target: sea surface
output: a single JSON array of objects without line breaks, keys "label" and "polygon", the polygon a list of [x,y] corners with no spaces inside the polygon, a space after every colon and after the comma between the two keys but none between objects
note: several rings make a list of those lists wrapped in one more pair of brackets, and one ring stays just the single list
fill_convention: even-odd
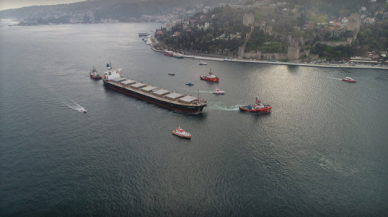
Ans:
[{"label": "sea surface", "polygon": [[[198,66],[198,60],[170,58],[152,51],[138,36],[138,32],[151,32],[162,24],[112,24],[9,27],[6,20],[1,20],[0,29],[0,216],[246,216],[388,216],[388,70],[323,68],[209,61],[207,66]],[[108,61],[123,72],[124,77],[205,99],[209,102],[203,113],[198,115],[181,114],[104,88],[102,81],[90,80],[88,73],[94,67],[102,74]],[[273,105],[272,113],[264,115],[240,112],[237,106],[252,103],[259,93],[263,103]],[[190,141],[172,135],[171,131],[180,126],[193,135]],[[199,76],[207,74],[210,70],[221,79],[218,84],[199,80]],[[353,77],[358,83],[347,83],[340,80],[346,76]],[[214,95],[210,93],[216,88],[226,91],[226,95]],[[194,82],[194,87],[185,86],[186,82]],[[79,112],[80,107],[87,109],[87,114]],[[176,76],[168,76],[168,72],[174,72]]]}]

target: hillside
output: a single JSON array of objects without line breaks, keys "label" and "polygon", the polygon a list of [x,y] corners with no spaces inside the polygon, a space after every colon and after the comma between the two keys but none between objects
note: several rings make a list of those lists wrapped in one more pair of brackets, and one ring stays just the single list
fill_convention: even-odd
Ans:
[{"label": "hillside", "polygon": [[184,52],[200,53],[258,59],[273,59],[287,61],[311,61],[318,58],[323,58],[339,60],[346,59],[356,55],[365,56],[369,51],[378,55],[386,53],[388,46],[387,37],[388,17],[387,13],[388,5],[385,1],[345,0],[338,3],[332,0],[316,0],[308,1],[296,0],[282,1],[260,0],[258,1],[249,1],[242,5],[228,5],[215,8],[207,12],[201,12],[184,21],[175,23],[157,31],[156,37],[160,42],[159,46]]}]

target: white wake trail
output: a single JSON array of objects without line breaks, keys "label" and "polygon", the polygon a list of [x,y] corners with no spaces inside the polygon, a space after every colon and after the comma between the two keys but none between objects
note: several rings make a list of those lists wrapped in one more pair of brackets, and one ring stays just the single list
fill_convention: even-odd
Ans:
[{"label": "white wake trail", "polygon": [[339,80],[340,80],[341,82],[342,78],[336,78],[328,77],[328,79]]},{"label": "white wake trail", "polygon": [[68,103],[61,101],[63,103],[70,108],[76,111],[82,112],[86,110],[86,109],[74,101],[70,99],[70,101],[73,103]]},{"label": "white wake trail", "polygon": [[212,108],[216,109],[214,110],[229,111],[238,111],[239,109],[239,107],[240,105],[229,106],[215,105]]},{"label": "white wake trail", "polygon": [[199,90],[199,93],[212,93],[212,91],[207,91]]}]

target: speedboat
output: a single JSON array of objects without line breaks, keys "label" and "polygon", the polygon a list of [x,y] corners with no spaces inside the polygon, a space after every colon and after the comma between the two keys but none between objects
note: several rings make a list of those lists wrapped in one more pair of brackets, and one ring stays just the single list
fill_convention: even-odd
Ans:
[{"label": "speedboat", "polygon": [[191,86],[195,85],[191,82],[188,83],[186,83],[186,85]]},{"label": "speedboat", "polygon": [[356,79],[355,81],[354,79],[350,77],[346,77],[341,80],[344,81],[351,83],[356,83]]},{"label": "speedboat", "polygon": [[201,59],[199,62],[199,65],[207,65],[207,63],[202,61]]},{"label": "speedboat", "polygon": [[176,75],[174,73],[170,72],[169,71],[168,75],[172,76]]},{"label": "speedboat", "polygon": [[220,78],[212,74],[214,73],[211,72],[211,68],[209,74],[210,75],[204,76],[206,75],[201,75],[200,78],[202,80],[206,80],[212,82],[219,82],[219,80]]},{"label": "speedboat", "polygon": [[213,94],[225,94],[225,91],[221,90],[217,88],[213,91]]},{"label": "speedboat", "polygon": [[239,106],[240,111],[244,111],[260,113],[269,113],[273,106],[267,105],[262,104],[261,100],[259,98],[259,94],[256,98],[256,101],[254,105],[248,104],[250,105],[245,105]]},{"label": "speedboat", "polygon": [[188,139],[191,139],[191,134],[188,132],[187,132],[179,126],[179,127],[172,131],[172,135],[173,134],[180,137]]},{"label": "speedboat", "polygon": [[93,67],[93,69],[94,70],[90,71],[89,76],[90,74],[90,78],[95,79],[101,79],[102,77],[98,74],[97,70]]},{"label": "speedboat", "polygon": [[85,113],[87,112],[87,110],[82,108],[82,109],[79,110],[80,112]]}]

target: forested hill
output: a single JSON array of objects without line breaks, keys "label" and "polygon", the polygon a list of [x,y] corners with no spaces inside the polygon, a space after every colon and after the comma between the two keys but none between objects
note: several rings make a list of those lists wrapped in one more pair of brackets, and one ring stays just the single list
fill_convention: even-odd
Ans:
[{"label": "forested hill", "polygon": [[[329,59],[347,59],[355,55],[362,56],[371,51],[383,54],[387,52],[388,44],[388,3],[382,1],[360,0],[344,0],[337,3],[332,0],[316,0],[304,1],[300,0],[270,1],[261,0],[247,2],[241,6],[226,6],[215,8],[207,12],[201,12],[182,22],[156,31],[156,36],[160,44],[161,49],[171,49],[185,52],[204,53],[214,55],[229,55],[236,56],[241,48],[251,56],[245,58],[272,58],[264,55],[260,56],[260,52],[266,54],[275,53],[287,55],[289,50],[300,50],[299,54],[289,57],[294,59],[301,53],[300,57],[317,58],[312,55],[315,55]],[[256,28],[250,28],[251,24]],[[245,38],[248,33],[249,37]]]},{"label": "forested hill", "polygon": [[143,15],[151,15],[157,13],[167,12],[173,8],[179,7],[183,7],[183,8],[200,4],[213,7],[219,5],[219,3],[229,3],[238,2],[238,0],[94,0],[92,1],[86,1],[68,4],[64,4],[45,6],[37,6],[25,7],[17,9],[11,9],[0,11],[0,18],[4,18],[25,19],[37,13],[40,13],[45,10],[47,11],[51,10],[59,11],[63,13],[77,13],[81,11],[89,11],[98,12],[96,17],[101,18],[122,19],[126,20],[132,17],[139,17]]}]

